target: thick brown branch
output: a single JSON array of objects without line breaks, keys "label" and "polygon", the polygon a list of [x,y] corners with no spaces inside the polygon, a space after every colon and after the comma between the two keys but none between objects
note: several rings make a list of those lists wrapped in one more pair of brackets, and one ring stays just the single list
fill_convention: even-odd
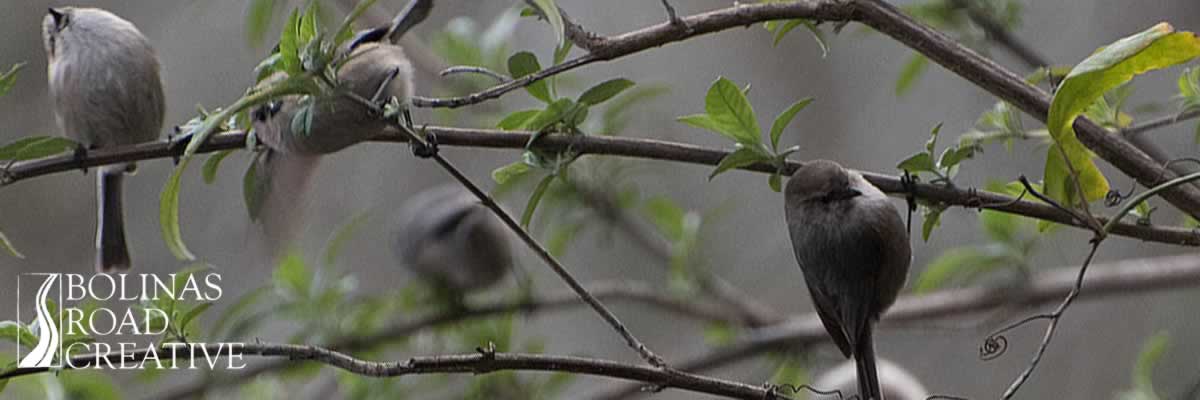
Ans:
[{"label": "thick brown branch", "polygon": [[[950,317],[959,317],[1013,305],[1032,307],[1059,302],[1074,289],[1079,275],[1078,267],[1061,268],[1035,276],[1026,290],[1017,292],[1000,289],[974,288],[947,290],[918,296],[912,295],[902,297],[883,318],[886,325],[924,321]],[[1083,291],[1079,292],[1078,300],[1095,300],[1107,297],[1141,295],[1148,292],[1200,286],[1200,255],[1186,255],[1126,260],[1094,265],[1083,280]],[[739,342],[716,350],[695,359],[678,364],[681,371],[700,372],[751,358],[770,351],[809,346],[827,341],[828,335],[815,314],[808,314],[771,327],[758,330]],[[638,387],[632,386],[594,397],[598,399],[622,399],[637,391]]]},{"label": "thick brown branch", "polygon": [[[575,190],[580,193],[587,204],[630,238],[632,242],[657,259],[658,264],[665,269],[669,269],[672,257],[672,251],[662,239],[641,228],[634,217],[617,206],[614,199],[607,193],[572,181]],[[710,272],[697,277],[701,289],[719,301],[735,308],[738,312],[737,318],[750,327],[758,327],[776,323],[783,317],[776,310],[748,295],[721,277]]]},{"label": "thick brown branch", "polygon": [[[653,367],[628,364],[609,360],[569,356],[509,353],[496,353],[485,351],[469,354],[416,357],[396,362],[378,362],[362,360],[347,354],[320,347],[300,345],[262,343],[237,346],[236,354],[272,357],[286,357],[290,360],[314,361],[332,366],[360,375],[375,377],[395,377],[413,375],[459,373],[482,374],[499,371],[535,371],[564,372],[609,377],[642,382],[738,399],[759,400],[770,397],[769,390],[762,387],[686,373],[673,372]],[[20,369],[8,374],[0,375],[0,379],[44,372],[45,368]],[[90,366],[95,356],[82,356],[73,364],[78,368]],[[136,362],[147,358],[148,353],[142,352],[125,358],[125,362]],[[228,349],[210,345],[205,347],[210,354],[225,353]],[[106,357],[112,363],[120,362],[120,355]],[[166,358],[169,353],[164,350],[160,357]]]},{"label": "thick brown branch", "polygon": [[[729,151],[659,140],[600,136],[571,136],[549,135],[539,139],[539,147],[552,151],[563,151],[569,148],[583,154],[610,155],[708,165],[716,165]],[[90,151],[81,161],[68,154],[18,163],[9,168],[7,178],[0,180],[0,187],[21,180],[48,174],[108,164],[180,156],[183,150],[182,145],[172,150],[165,142],[158,142]],[[916,184],[916,195],[920,198],[956,206],[987,208],[1088,229],[1072,217],[1046,204],[1030,201],[1016,201],[1010,196],[970,189],[930,184]],[[440,144],[452,146],[523,149],[530,137],[530,133],[480,129],[469,129],[442,127],[427,127],[428,131],[437,135]],[[1200,235],[1189,229],[1120,223],[1112,230],[1113,234],[1149,241],[1200,247]],[[201,147],[200,153],[239,148],[244,145],[244,132],[227,132],[212,136],[207,144]],[[862,174],[873,184],[891,194],[904,194],[906,190],[899,177],[868,172]],[[757,164],[743,168],[750,171],[774,173],[774,166],[764,164]],[[375,141],[396,142],[406,141],[400,136],[386,133],[375,137]],[[792,161],[787,164],[787,175],[803,163]],[[1108,220],[1100,218],[1102,224]]]},{"label": "thick brown branch", "polygon": [[669,21],[639,30],[611,37],[588,44],[588,54],[549,67],[536,73],[465,96],[441,99],[415,98],[413,104],[420,107],[460,107],[495,99],[508,92],[519,89],[539,80],[599,61],[605,61],[706,34],[772,20],[800,18],[825,21],[844,21],[850,18],[852,9],[841,2],[830,0],[808,0],[786,3],[769,3],[739,4],[735,6],[679,19],[687,29],[682,29],[680,24]]},{"label": "thick brown branch", "polygon": [[[919,52],[949,70],[1042,121],[1046,121],[1052,97],[1041,89],[1028,84],[1019,76],[935,30],[916,21],[893,6],[881,0],[856,0],[851,3],[857,11],[856,19]],[[1079,117],[1074,124],[1074,129],[1080,141],[1102,158],[1146,187],[1156,186],[1178,176],[1134,146],[1084,117]],[[1190,185],[1181,185],[1163,194],[1164,199],[1190,215],[1200,217],[1200,189]]]},{"label": "thick brown branch", "polygon": [[[547,295],[543,298],[513,303],[493,304],[446,312],[412,320],[398,322],[369,335],[342,338],[322,345],[333,350],[352,353],[380,347],[403,340],[423,330],[468,320],[485,318],[508,313],[520,313],[527,315],[585,305],[574,292],[564,291]],[[724,308],[704,302],[679,300],[662,293],[646,283],[635,281],[606,281],[587,284],[587,290],[597,298],[606,301],[628,301],[647,305],[697,319],[738,324],[740,320],[737,315]],[[162,400],[194,398],[213,388],[241,383],[262,374],[281,370],[296,365],[288,360],[278,360],[251,367],[227,377],[211,376],[197,382],[174,388],[165,393],[157,394],[149,398]]]}]

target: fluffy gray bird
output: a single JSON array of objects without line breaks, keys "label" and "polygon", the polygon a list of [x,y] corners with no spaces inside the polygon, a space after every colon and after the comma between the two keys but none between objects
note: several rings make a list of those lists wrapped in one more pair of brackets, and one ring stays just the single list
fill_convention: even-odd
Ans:
[{"label": "fluffy gray bird", "polygon": [[[307,132],[294,132],[293,127],[303,126],[294,122],[301,107],[300,96],[290,96],[254,110],[252,121],[255,134],[270,149],[260,159],[256,175],[263,178],[258,188],[250,195],[255,198],[250,216],[261,222],[271,246],[276,247],[289,240],[301,218],[298,212],[302,205],[297,202],[307,190],[310,179],[322,155],[333,153],[366,140],[388,128],[388,123],[359,102],[339,93],[312,99],[310,123]],[[348,46],[349,57],[337,72],[337,90],[351,92],[366,100],[378,98],[383,101],[394,97],[404,105],[413,97],[413,70],[401,47],[378,41],[383,35],[372,36],[368,30]],[[281,73],[266,80],[267,85],[285,76]]]},{"label": "fluffy gray bird", "polygon": [[805,164],[790,177],[785,190],[785,213],[795,256],[802,271],[815,308],[826,329],[844,356],[855,358],[861,398],[865,400],[883,400],[877,374],[872,331],[881,314],[894,302],[906,280],[911,258],[909,239],[901,216],[885,195],[856,172],[848,171],[833,161],[817,160]]},{"label": "fluffy gray bird", "polygon": [[400,210],[393,239],[393,248],[400,263],[439,288],[459,296],[468,292],[485,288],[497,283],[512,267],[513,262],[506,229],[502,222],[465,189],[452,185],[439,187],[422,192],[408,200]]},{"label": "fluffy gray bird", "polygon": [[[105,10],[90,8],[50,8],[43,22],[43,40],[48,59],[49,90],[54,103],[57,123],[65,135],[79,142],[83,148],[91,149],[133,144],[155,140],[162,128],[165,106],[157,56],[145,37],[133,24]],[[122,186],[123,174],[134,171],[134,163],[101,167],[97,173],[98,217],[96,240],[96,269],[101,272],[112,272],[130,269],[131,263],[124,232],[122,204]]]},{"label": "fluffy gray bird", "polygon": [[[882,393],[885,398],[892,400],[925,400],[931,395],[916,377],[900,366],[883,358],[878,358],[877,362],[879,381]],[[822,373],[812,382],[812,387],[818,390],[825,391],[837,390],[845,394],[852,390],[856,387],[856,366],[854,362],[847,361]]]}]

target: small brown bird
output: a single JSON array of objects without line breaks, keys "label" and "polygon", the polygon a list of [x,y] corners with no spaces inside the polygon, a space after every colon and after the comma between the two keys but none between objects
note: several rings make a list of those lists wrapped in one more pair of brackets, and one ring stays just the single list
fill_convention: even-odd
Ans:
[{"label": "small brown bird", "polygon": [[[145,37],[133,24],[107,11],[94,8],[50,8],[43,22],[43,40],[48,59],[49,91],[54,103],[57,122],[65,135],[79,142],[83,148],[94,149],[148,142],[159,136],[164,118],[164,97],[157,56]],[[134,170],[134,163],[104,166],[97,173],[98,216],[96,240],[96,270],[104,273],[128,270],[132,265],[125,237],[122,206],[122,182],[125,174]]]},{"label": "small brown bird", "polygon": [[876,368],[872,331],[881,314],[893,303],[904,285],[911,260],[909,239],[901,216],[885,195],[856,172],[848,171],[833,161],[817,160],[805,164],[790,176],[785,192],[785,214],[795,255],[803,274],[817,313],[834,342],[846,357],[853,357],[856,363],[861,398],[865,400],[883,400]]}]

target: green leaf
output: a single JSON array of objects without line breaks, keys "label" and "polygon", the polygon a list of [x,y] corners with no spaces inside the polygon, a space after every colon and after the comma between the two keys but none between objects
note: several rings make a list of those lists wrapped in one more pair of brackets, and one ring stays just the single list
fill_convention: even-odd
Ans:
[{"label": "green leaf", "polygon": [[265,79],[271,76],[283,68],[282,56],[278,53],[274,53],[262,61],[256,66],[254,70],[256,77],[255,84],[260,83]]},{"label": "green leaf", "polygon": [[986,246],[984,247],[958,247],[947,250],[928,265],[920,275],[913,287],[914,293],[923,294],[946,287],[949,283],[982,273],[1000,267],[1012,265],[1012,257],[1005,252],[1005,248],[998,246]]},{"label": "green leaf", "polygon": [[78,143],[62,137],[44,136],[22,138],[3,147],[0,147],[0,160],[21,161],[45,157],[60,154],[78,147]]},{"label": "green leaf", "polygon": [[737,150],[723,157],[717,166],[709,176],[710,181],[716,176],[731,169],[744,167],[759,162],[766,162],[771,160],[750,148],[742,147]]},{"label": "green leaf", "polygon": [[944,173],[948,178],[953,178],[957,173],[959,169],[959,165],[963,160],[972,158],[977,152],[981,152],[981,147],[975,144],[966,144],[953,147],[949,147],[945,149],[939,158],[937,165]]},{"label": "green leaf", "polygon": [[180,319],[177,329],[181,331],[185,331],[192,321],[201,314],[208,310],[214,303],[205,302],[197,305],[186,312]]},{"label": "green leaf", "polygon": [[646,201],[643,206],[644,211],[650,219],[669,240],[674,241],[680,240],[683,235],[683,222],[686,212],[672,200],[666,197],[655,197]]},{"label": "green leaf", "polygon": [[267,161],[263,158],[273,156],[268,152],[255,153],[243,177],[242,182],[243,196],[244,204],[252,221],[257,221],[261,210],[262,203],[265,199],[265,191],[269,183],[266,176],[260,177],[258,173],[259,164]]},{"label": "green leaf", "polygon": [[492,179],[499,185],[504,185],[513,179],[523,175],[529,172],[531,167],[526,163],[522,161],[518,161],[502,167],[498,168],[492,172]]},{"label": "green leaf", "polygon": [[8,71],[0,75],[0,97],[6,95],[11,89],[15,85],[17,73],[24,67],[25,63],[16,63]]},{"label": "green leaf", "polygon": [[508,130],[519,130],[523,128],[531,118],[539,114],[543,110],[533,109],[527,110],[517,111],[508,115],[497,124],[497,129]]},{"label": "green leaf", "polygon": [[222,161],[231,154],[233,153],[233,150],[224,150],[210,155],[202,167],[202,175],[203,179],[206,184],[212,184],[215,180],[219,167]]},{"label": "green leaf", "polygon": [[719,78],[710,88],[705,99],[706,114],[721,127],[723,132],[717,132],[733,138],[737,142],[748,146],[761,144],[761,130],[752,106],[741,90],[731,81],[725,78]]},{"label": "green leaf", "polygon": [[11,255],[19,259],[25,259],[24,255],[18,251],[6,235],[2,232],[0,232],[0,246],[4,249]]},{"label": "green leaf", "polygon": [[172,254],[179,260],[190,261],[196,259],[190,251],[184,242],[181,234],[178,210],[179,206],[179,193],[181,189],[182,174],[190,161],[190,157],[183,157],[178,165],[172,172],[160,196],[159,216],[161,232],[165,243]]},{"label": "green leaf", "polygon": [[935,172],[936,168],[931,156],[929,153],[922,152],[915,154],[900,162],[897,166],[898,169],[911,172],[912,173],[925,171],[926,172]]},{"label": "green leaf", "polygon": [[1168,23],[1161,23],[1145,31],[1119,40],[1099,50],[1075,66],[1059,86],[1052,102],[1046,124],[1056,144],[1066,155],[1065,159],[1052,150],[1047,162],[1045,184],[1047,188],[1047,195],[1057,200],[1074,204],[1068,176],[1050,170],[1064,167],[1068,162],[1077,172],[1087,201],[1104,198],[1109,190],[1108,182],[1092,161],[1090,152],[1077,139],[1072,127],[1075,118],[1107,91],[1130,80],[1136,75],[1182,63],[1200,56],[1200,38],[1189,32],[1176,32]]},{"label": "green leaf", "polygon": [[[573,100],[564,98],[552,103],[527,121],[524,127],[526,129],[541,133],[553,125],[564,120],[570,112],[574,110],[576,106]],[[531,138],[530,143],[534,142],[542,135],[535,135]]]},{"label": "green leaf", "polygon": [[546,242],[546,247],[549,252],[557,257],[561,257],[565,255],[568,246],[585,226],[581,221],[574,223],[564,223],[556,224],[551,227],[552,232]]},{"label": "green leaf", "polygon": [[602,103],[610,99],[625,90],[636,85],[633,81],[622,78],[615,78],[596,85],[588,89],[578,98],[577,103],[587,105],[594,105]]},{"label": "green leaf", "polygon": [[250,45],[256,47],[260,44],[263,39],[270,24],[276,4],[276,0],[252,0],[249,2],[245,21],[247,40]]},{"label": "green leaf", "polygon": [[773,31],[774,33],[772,44],[773,46],[777,46],[786,35],[788,33],[796,27],[802,24],[805,20],[799,19],[787,20],[782,26],[774,24],[780,21],[768,21],[768,30]]},{"label": "green leaf", "polygon": [[300,20],[299,28],[298,43],[306,46],[318,36],[319,30],[319,1],[309,1],[304,13]]},{"label": "green leaf", "polygon": [[768,182],[769,186],[773,191],[778,193],[782,191],[782,175],[777,171],[769,175]]},{"label": "green leaf", "polygon": [[334,265],[337,257],[340,255],[343,247],[364,224],[369,221],[370,213],[363,210],[352,217],[338,228],[326,243],[323,260],[325,265],[330,266]]},{"label": "green leaf", "polygon": [[895,85],[895,92],[896,96],[903,96],[908,93],[927,68],[929,60],[920,54],[914,54],[905,65],[901,71]]},{"label": "green leaf", "polygon": [[[542,69],[536,57],[533,53],[526,51],[522,51],[511,56],[508,61],[509,72],[513,79],[519,79],[535,73]],[[533,97],[546,103],[550,103],[554,100],[550,94],[548,83],[544,80],[540,80],[525,87],[525,90]]]},{"label": "green leaf", "polygon": [[779,140],[783,132],[793,119],[795,115],[813,102],[813,98],[805,98],[794,103],[776,117],[772,125],[770,133],[770,137],[772,149],[777,149]]},{"label": "green leaf", "polygon": [[285,25],[280,38],[279,47],[279,52],[285,71],[290,75],[294,75],[302,73],[302,68],[299,51],[300,47],[302,43],[299,39],[300,21],[300,14],[298,9],[292,11]]},{"label": "green leaf", "polygon": [[928,242],[930,236],[934,228],[940,226],[940,219],[942,212],[946,209],[946,205],[927,206],[923,207],[923,214],[922,235],[923,241]]},{"label": "green leaf", "polygon": [[1145,392],[1154,393],[1153,384],[1153,369],[1159,360],[1169,347],[1170,339],[1169,335],[1164,331],[1158,333],[1149,339],[1144,343],[1133,370],[1133,379],[1135,388]]},{"label": "green leaf", "polygon": [[210,330],[210,336],[230,337],[234,336],[223,332],[224,327],[231,322],[244,316],[244,312],[258,302],[264,295],[268,293],[268,287],[259,287],[239,296],[234,303],[224,310],[222,314],[213,324]]},{"label": "green leaf", "polygon": [[539,182],[532,193],[522,214],[521,221],[521,226],[527,230],[535,211],[553,180],[555,176],[553,175],[548,175]]},{"label": "green leaf", "polygon": [[788,20],[785,24],[774,30],[773,46],[778,46],[785,35],[798,26],[803,26],[807,28],[820,48],[822,53],[822,58],[826,58],[829,52],[829,48],[823,32],[811,21],[804,19]]},{"label": "green leaf", "polygon": [[726,127],[722,126],[719,122],[715,120],[708,114],[695,114],[691,115],[683,116],[677,118],[677,121],[699,128],[708,130],[722,135],[736,142],[738,138],[732,134],[725,132]]},{"label": "green leaf", "polygon": [[294,251],[289,251],[273,272],[273,281],[276,288],[280,293],[286,296],[290,299],[306,299],[312,291],[313,283],[312,272],[298,252]]},{"label": "green leaf", "polygon": [[704,329],[703,334],[706,343],[711,346],[722,346],[731,344],[737,339],[738,333],[736,327],[726,322],[713,322],[706,325]]},{"label": "green leaf", "polygon": [[800,387],[809,382],[808,372],[802,360],[797,357],[785,357],[775,369],[769,382],[774,382],[785,383],[793,386]]},{"label": "green leaf", "polygon": [[0,338],[6,339],[28,348],[33,348],[38,343],[38,336],[33,333],[27,326],[17,321],[5,320],[7,321],[0,321]]},{"label": "green leaf", "polygon": [[1200,97],[1200,68],[1186,68],[1177,80],[1177,84],[1181,97],[1185,99]]},{"label": "green leaf", "polygon": [[554,31],[557,45],[565,42],[565,25],[555,0],[533,0],[533,4],[538,7],[549,23]]}]

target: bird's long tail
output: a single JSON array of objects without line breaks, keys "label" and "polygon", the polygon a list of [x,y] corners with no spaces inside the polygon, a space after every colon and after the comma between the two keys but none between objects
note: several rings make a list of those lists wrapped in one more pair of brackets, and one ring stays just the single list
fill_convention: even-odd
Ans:
[{"label": "bird's long tail", "polygon": [[861,400],[884,400],[878,378],[872,331],[874,327],[870,324],[866,324],[863,329],[854,351],[854,356],[857,369],[857,374],[859,386],[859,392]]},{"label": "bird's long tail", "polygon": [[98,213],[96,245],[97,249],[96,267],[99,272],[108,273],[128,270],[131,266],[131,261],[126,242],[122,204],[124,170],[102,169],[97,174],[97,195]]},{"label": "bird's long tail", "polygon": [[304,217],[310,186],[320,160],[319,156],[280,153],[272,150],[264,154],[255,167],[255,187],[251,189],[247,200],[252,220],[258,222],[262,228],[267,252],[272,258],[280,256],[290,246],[304,226]]}]

